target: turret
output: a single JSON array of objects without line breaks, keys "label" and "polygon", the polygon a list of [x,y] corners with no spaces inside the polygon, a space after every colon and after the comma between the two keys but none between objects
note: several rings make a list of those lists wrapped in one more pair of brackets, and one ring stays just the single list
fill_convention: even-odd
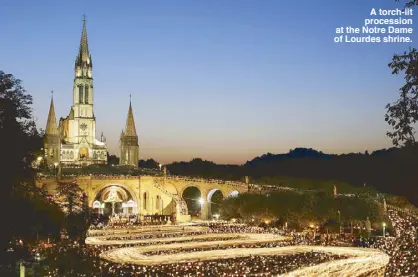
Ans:
[{"label": "turret", "polygon": [[50,107],[45,131],[44,142],[44,148],[45,158],[47,162],[48,166],[56,166],[60,161],[60,138],[59,133],[56,122],[56,118],[54,106],[53,97],[51,97]]},{"label": "turret", "polygon": [[132,108],[131,101],[130,102],[127,119],[126,123],[125,130],[122,130],[120,140],[120,165],[131,165],[137,167],[139,158],[139,149],[138,138],[135,125]]}]

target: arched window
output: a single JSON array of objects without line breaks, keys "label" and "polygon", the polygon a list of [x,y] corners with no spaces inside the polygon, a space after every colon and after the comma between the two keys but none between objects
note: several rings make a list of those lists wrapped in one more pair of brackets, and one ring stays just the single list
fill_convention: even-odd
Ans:
[{"label": "arched window", "polygon": [[144,192],[143,197],[143,209],[146,210],[147,210],[147,205],[148,199],[147,198],[147,194],[148,193]]},{"label": "arched window", "polygon": [[89,86],[87,85],[85,85],[85,89],[84,94],[85,98],[84,99],[84,103],[87,104],[89,103]]},{"label": "arched window", "polygon": [[159,210],[160,208],[160,203],[161,199],[159,195],[157,195],[156,200],[156,209]]},{"label": "arched window", "polygon": [[78,86],[79,92],[79,103],[83,103],[84,98],[83,95],[83,86],[81,85]]}]

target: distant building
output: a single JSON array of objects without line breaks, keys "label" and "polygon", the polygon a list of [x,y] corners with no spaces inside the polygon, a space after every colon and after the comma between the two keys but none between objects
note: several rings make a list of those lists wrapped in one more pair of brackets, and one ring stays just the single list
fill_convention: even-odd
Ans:
[{"label": "distant building", "polygon": [[[59,164],[63,166],[73,166],[71,165],[85,166],[93,164],[107,164],[107,148],[105,138],[102,133],[100,140],[96,139],[96,120],[93,108],[94,94],[92,64],[92,59],[89,52],[86,27],[86,21],[84,18],[80,45],[78,54],[75,61],[75,76],[73,84],[73,101],[68,117],[59,119],[59,125],[57,128],[53,99],[51,99],[50,108],[45,131],[44,144],[44,148],[46,160],[49,166],[56,166]],[[121,164],[138,166],[139,146],[132,111],[132,105],[130,103],[125,132],[121,138]]]}]

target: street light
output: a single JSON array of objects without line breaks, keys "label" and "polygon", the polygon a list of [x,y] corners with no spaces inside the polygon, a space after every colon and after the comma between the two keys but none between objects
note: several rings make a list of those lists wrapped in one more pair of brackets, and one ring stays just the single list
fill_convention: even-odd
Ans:
[{"label": "street light", "polygon": [[205,202],[203,198],[201,198],[198,200],[201,205],[203,205]]},{"label": "street light", "polygon": [[385,233],[386,223],[384,222],[382,223],[383,229],[383,237],[385,237]]},{"label": "street light", "polygon": [[162,165],[163,164],[159,164],[159,167],[161,171]]},{"label": "street light", "polygon": [[40,168],[43,157],[42,156],[38,156],[37,159],[37,165],[38,171]]},{"label": "street light", "polygon": [[58,171],[57,173],[57,168],[59,164],[60,163],[56,162],[54,163],[55,175],[57,175]]}]

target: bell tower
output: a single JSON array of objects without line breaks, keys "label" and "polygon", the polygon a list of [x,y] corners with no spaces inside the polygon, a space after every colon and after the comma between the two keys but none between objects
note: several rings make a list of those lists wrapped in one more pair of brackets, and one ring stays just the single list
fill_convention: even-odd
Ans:
[{"label": "bell tower", "polygon": [[75,61],[75,75],[73,91],[73,104],[76,117],[88,117],[93,118],[93,88],[92,65],[92,61],[91,56],[89,52],[86,27],[86,20],[85,15],[83,19],[83,23],[82,34],[78,54]]},{"label": "bell tower", "polygon": [[120,141],[120,165],[128,165],[138,167],[139,153],[138,135],[137,134],[133,114],[131,100],[130,102],[127,119],[125,129],[121,134]]},{"label": "bell tower", "polygon": [[46,161],[49,167],[56,166],[60,161],[60,137],[56,122],[56,117],[55,113],[53,97],[51,95],[50,107],[47,120],[44,139],[44,149]]},{"label": "bell tower", "polygon": [[95,119],[93,109],[93,99],[94,94],[92,68],[92,59],[89,51],[86,24],[86,18],[84,15],[83,20],[83,24],[80,44],[78,54],[75,61],[75,76],[73,86],[73,106],[74,118],[77,123],[76,129],[73,137],[77,140],[72,143],[79,143],[83,140],[89,143],[93,143],[95,139]]}]

